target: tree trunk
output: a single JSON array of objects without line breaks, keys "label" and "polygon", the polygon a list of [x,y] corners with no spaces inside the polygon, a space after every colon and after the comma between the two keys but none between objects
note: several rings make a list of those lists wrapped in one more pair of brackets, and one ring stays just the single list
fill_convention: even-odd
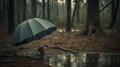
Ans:
[{"label": "tree trunk", "polygon": [[47,0],[47,18],[50,22],[50,0]]},{"label": "tree trunk", "polygon": [[45,19],[45,0],[42,0],[43,8],[43,19]]},{"label": "tree trunk", "polygon": [[117,0],[116,3],[115,11],[112,21],[109,26],[109,28],[112,28],[116,21],[116,19],[119,7],[119,0]]},{"label": "tree trunk", "polygon": [[58,0],[54,0],[53,3],[53,5],[54,9],[53,7],[54,13],[53,11],[54,17],[55,19],[53,20],[58,21],[59,20],[59,16],[58,9]]},{"label": "tree trunk", "polygon": [[[95,3],[94,7],[95,5],[94,10],[95,15],[94,13],[95,19],[95,21],[93,21],[93,25],[95,28],[95,32],[98,31],[102,32],[100,21],[99,15],[96,16],[96,15],[99,11],[99,0],[97,0],[93,3]],[[94,20],[94,19],[93,18],[93,20]]]},{"label": "tree trunk", "polygon": [[92,26],[92,21],[93,19],[92,20],[94,13],[93,9],[94,10],[93,6],[94,8],[93,2],[95,1],[91,0],[92,1],[88,0],[87,1],[87,22],[86,27],[84,33],[84,34],[88,35],[90,27],[91,24]]},{"label": "tree trunk", "polygon": [[0,23],[2,23],[2,21],[3,13],[2,15],[3,11],[2,7],[3,5],[3,0],[0,0],[0,20],[1,22]]},{"label": "tree trunk", "polygon": [[80,21],[80,17],[79,8],[79,0],[75,0],[75,5],[72,18],[71,23],[72,27],[73,26],[73,22],[75,17],[75,14],[78,22]]},{"label": "tree trunk", "polygon": [[53,12],[54,14],[53,10],[54,11],[53,9],[54,7],[53,8],[54,4],[53,6],[53,0],[51,2],[51,20],[53,21],[54,16]]},{"label": "tree trunk", "polygon": [[56,8],[56,15],[58,21],[59,19],[59,11],[58,13],[59,9],[58,4],[58,0],[54,0],[57,2],[55,2],[56,6],[55,4]]},{"label": "tree trunk", "polygon": [[19,0],[21,1],[18,0],[16,1],[17,5],[17,11],[16,9],[17,13],[17,21],[21,23],[22,22],[26,20],[26,0]]},{"label": "tree trunk", "polygon": [[72,18],[71,20],[71,24],[73,27],[73,22],[76,14],[77,6],[77,0],[75,0],[75,5]]},{"label": "tree trunk", "polygon": [[84,33],[86,35],[94,33],[92,32],[101,31],[102,33],[102,31],[99,19],[99,14],[97,17],[96,15],[99,11],[99,0],[87,0],[87,22],[86,27]]},{"label": "tree trunk", "polygon": [[14,21],[14,0],[9,0],[9,4],[8,15],[8,31],[9,33],[13,33],[15,28]]},{"label": "tree trunk", "polygon": [[[61,16],[64,16],[65,12],[65,7],[64,9],[65,5],[64,0],[62,0],[62,11],[63,15]],[[62,17],[61,20],[64,20],[65,17]]]},{"label": "tree trunk", "polygon": [[17,9],[18,13],[17,11],[18,19],[19,24],[21,21],[21,14],[20,11],[21,13],[20,9],[21,9],[20,5],[21,5],[20,1],[17,1]]},{"label": "tree trunk", "polygon": [[66,32],[71,32],[71,0],[67,0],[67,19],[66,28]]},{"label": "tree trunk", "polygon": [[32,18],[35,18],[36,16],[36,0],[31,0],[31,4],[32,10]]},{"label": "tree trunk", "polygon": [[79,12],[80,6],[80,0],[77,0],[77,8],[76,12],[78,12],[76,14],[77,22],[80,22],[80,10]]},{"label": "tree trunk", "polygon": [[115,0],[112,0],[111,9],[111,19],[113,20],[115,13]]},{"label": "tree trunk", "polygon": [[22,0],[23,7],[22,11],[22,15],[23,19],[21,20],[25,21],[26,19],[26,0]]}]

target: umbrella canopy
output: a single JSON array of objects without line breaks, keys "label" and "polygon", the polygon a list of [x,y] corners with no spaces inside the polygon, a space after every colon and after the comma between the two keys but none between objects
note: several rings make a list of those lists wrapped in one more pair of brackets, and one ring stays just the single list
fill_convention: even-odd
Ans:
[{"label": "umbrella canopy", "polygon": [[38,18],[32,18],[34,19],[30,19],[25,21],[18,25],[14,33],[12,41],[13,45],[18,46],[24,43],[27,43],[31,41],[39,39],[45,36],[50,34],[54,31],[56,30],[55,24],[54,26],[52,23],[49,22],[49,21]]}]

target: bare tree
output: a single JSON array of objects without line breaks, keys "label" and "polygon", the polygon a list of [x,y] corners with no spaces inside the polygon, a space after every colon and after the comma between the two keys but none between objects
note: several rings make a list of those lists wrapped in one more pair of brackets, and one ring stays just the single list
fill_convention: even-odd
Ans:
[{"label": "bare tree", "polygon": [[50,22],[50,0],[47,0],[47,18]]},{"label": "bare tree", "polygon": [[17,15],[17,19],[19,23],[20,21],[20,23],[26,20],[26,0],[17,0],[16,2],[17,10],[16,8]]},{"label": "bare tree", "polygon": [[111,19],[113,19],[115,14],[115,0],[112,0],[111,9]]},{"label": "bare tree", "polygon": [[[116,5],[115,6],[117,7],[115,7],[114,6],[112,10],[114,11],[113,15],[114,14],[112,18],[112,20],[109,26],[109,28],[112,28],[116,21],[116,19],[119,7],[119,0],[116,1]],[[114,9],[115,8],[115,12],[114,10]],[[114,2],[114,1],[113,0],[113,2]],[[113,5],[114,5],[114,4],[113,3]]]},{"label": "bare tree", "polygon": [[9,33],[13,33],[15,28],[14,19],[14,0],[9,0],[8,3],[9,1],[8,5],[9,3],[8,16],[8,31]]},{"label": "bare tree", "polygon": [[25,21],[26,19],[26,0],[21,0],[22,2],[21,6],[22,5],[23,5],[22,8],[22,21]]},{"label": "bare tree", "polygon": [[56,2],[54,3],[55,5],[54,4],[55,8],[56,15],[55,16],[58,21],[59,19],[59,14],[58,10],[59,12],[58,5],[58,0],[53,0]]},{"label": "bare tree", "polygon": [[71,23],[72,27],[73,26],[73,22],[76,14],[77,21],[81,21],[78,19],[80,19],[79,6],[79,4],[80,0],[75,0],[75,5],[72,18]]},{"label": "bare tree", "polygon": [[94,32],[99,31],[103,32],[102,31],[99,19],[99,14],[97,17],[96,15],[99,11],[99,0],[87,0],[87,22],[86,27],[84,33],[84,34],[88,34],[86,35],[91,34]]},{"label": "bare tree", "polygon": [[66,28],[66,32],[70,32],[71,30],[71,0],[67,0],[67,19]]},{"label": "bare tree", "polygon": [[45,19],[45,0],[42,0],[43,7],[42,5],[43,11],[43,19]]},{"label": "bare tree", "polygon": [[32,10],[32,17],[35,18],[36,16],[36,0],[31,0],[31,4]]}]

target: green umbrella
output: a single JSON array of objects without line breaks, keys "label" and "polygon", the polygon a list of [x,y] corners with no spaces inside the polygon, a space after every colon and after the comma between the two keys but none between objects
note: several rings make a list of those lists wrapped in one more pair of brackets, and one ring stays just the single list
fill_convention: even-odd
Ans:
[{"label": "green umbrella", "polygon": [[13,37],[12,41],[13,45],[18,46],[24,43],[27,43],[31,41],[39,39],[45,36],[50,34],[54,31],[56,30],[55,24],[54,26],[52,23],[49,22],[49,21],[38,18],[32,18],[34,19],[30,19],[25,21],[18,25],[13,35]]}]

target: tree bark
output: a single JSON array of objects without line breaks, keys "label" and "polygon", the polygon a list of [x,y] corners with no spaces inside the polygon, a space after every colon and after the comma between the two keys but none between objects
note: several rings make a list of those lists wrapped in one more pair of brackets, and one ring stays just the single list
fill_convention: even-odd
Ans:
[{"label": "tree bark", "polygon": [[67,0],[67,19],[66,28],[66,32],[71,32],[71,0]]},{"label": "tree bark", "polygon": [[109,28],[112,28],[114,25],[116,21],[118,11],[119,7],[119,0],[117,0],[116,3],[115,12],[112,20],[109,26]]},{"label": "tree bark", "polygon": [[111,9],[111,19],[113,20],[115,13],[115,0],[112,0]]},{"label": "tree bark", "polygon": [[13,33],[15,28],[14,19],[14,0],[9,0],[9,4],[8,15],[8,31],[9,33]]},{"label": "tree bark", "polygon": [[71,20],[71,24],[73,27],[73,22],[76,14],[77,6],[77,0],[75,0],[75,5],[72,18]]},{"label": "tree bark", "polygon": [[[96,15],[99,11],[99,0],[96,0],[95,2],[95,6],[94,10],[96,11],[94,11],[95,15],[94,13],[95,19],[95,21],[93,21],[93,25],[95,28],[95,32],[98,31],[102,32],[100,21],[99,15],[96,16]],[[94,20],[94,19],[93,18],[93,20]]]},{"label": "tree bark", "polygon": [[43,8],[43,19],[45,19],[45,0],[42,0]]},{"label": "tree bark", "polygon": [[22,0],[23,5],[22,14],[23,19],[21,20],[25,21],[26,19],[26,0]]},{"label": "tree bark", "polygon": [[53,13],[52,16],[53,14],[53,19],[56,21],[60,20],[59,19],[58,6],[58,0],[53,0],[52,5],[53,3],[52,8],[53,6],[52,10],[53,8]]},{"label": "tree bark", "polygon": [[3,3],[3,0],[0,0],[0,20],[1,22],[0,23],[2,23],[2,18],[3,14],[2,16],[3,11],[2,7]]},{"label": "tree bark", "polygon": [[99,31],[103,32],[102,31],[99,19],[99,14],[97,17],[96,15],[99,11],[99,0],[87,0],[87,20],[86,27],[84,33],[86,35],[90,35],[94,32]]},{"label": "tree bark", "polygon": [[35,18],[36,16],[36,0],[31,0],[31,4],[32,10],[32,18]]},{"label": "tree bark", "polygon": [[47,0],[47,18],[49,22],[50,20],[50,0]]},{"label": "tree bark", "polygon": [[76,12],[78,12],[76,14],[77,22],[80,22],[80,10],[79,12],[80,6],[80,0],[77,0],[77,8]]},{"label": "tree bark", "polygon": [[73,22],[75,17],[75,14],[78,22],[80,21],[80,17],[79,8],[79,0],[75,0],[75,5],[72,18],[71,23],[72,27],[73,26]]}]

